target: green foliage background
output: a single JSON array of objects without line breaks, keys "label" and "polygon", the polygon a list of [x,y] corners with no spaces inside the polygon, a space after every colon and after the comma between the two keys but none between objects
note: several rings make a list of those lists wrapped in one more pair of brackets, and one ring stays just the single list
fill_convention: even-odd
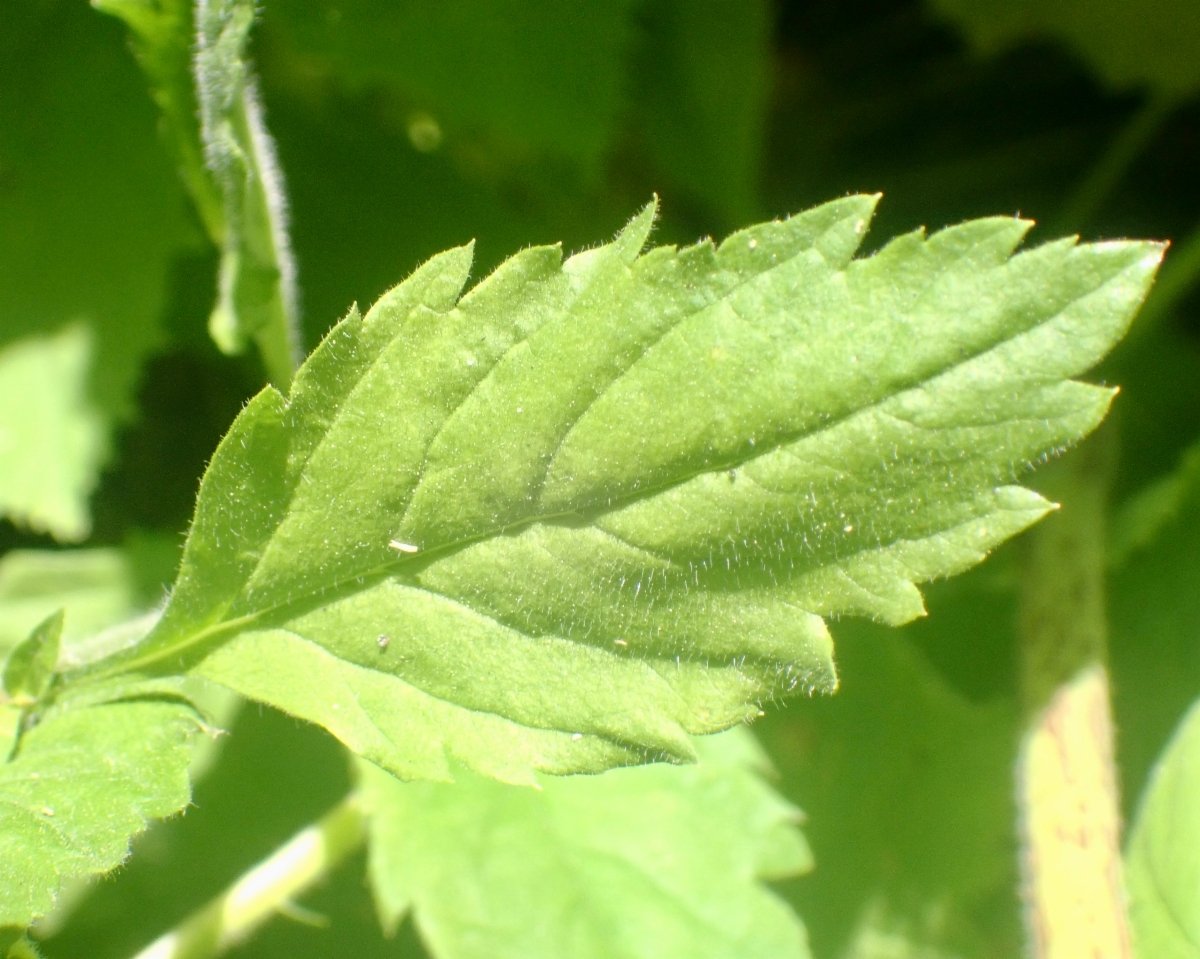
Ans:
[{"label": "green foliage background", "polygon": [[[367,305],[431,254],[476,238],[475,278],[527,244],[561,240],[570,252],[615,233],[654,191],[663,201],[655,242],[691,242],[852,192],[885,192],[869,244],[924,224],[932,229],[976,216],[1015,212],[1039,220],[1032,241],[1079,229],[1085,239],[1133,236],[1185,240],[1200,222],[1200,103],[1195,96],[1195,12],[1182,1],[1144,16],[1139,4],[1063,4],[1057,17],[1020,3],[999,17],[984,0],[814,2],[750,0],[466,0],[446,5],[376,0],[267,0],[252,40],[264,105],[287,182],[306,348],[355,302]],[[25,551],[86,542],[83,606],[67,630],[108,623],[157,601],[172,576],[203,466],[239,409],[265,378],[257,358],[221,356],[206,335],[218,262],[156,133],[157,118],[122,25],[78,0],[33,0],[8,13],[0,51],[0,436],[62,436],[34,475],[0,448],[0,511],[0,611],[4,649],[50,612],[13,585]],[[775,709],[754,727],[786,799],[803,810],[816,869],[775,887],[804,919],[815,956],[1015,956],[1021,951],[1010,777],[1017,738],[1015,549],[1007,546],[980,569],[930,590],[930,618],[895,631],[858,623],[834,624],[841,692]],[[1111,427],[1119,447],[1114,493],[1118,509],[1173,474],[1177,494],[1114,553],[1110,585],[1111,655],[1124,806],[1131,818],[1152,764],[1200,687],[1200,482],[1184,453],[1200,436],[1200,298],[1184,295],[1107,360],[1098,378],[1122,385]],[[42,947],[49,957],[120,957],[136,951],[337,800],[351,781],[344,752],[324,733],[253,705],[241,712],[186,816],[151,829],[126,867],[91,890]],[[304,903],[330,919],[323,929],[278,920],[234,956],[422,955],[410,922],[391,941],[381,935],[360,859],[347,863]],[[1073,197],[1129,123],[1157,96],[1171,108],[1084,223],[1061,222]],[[50,408],[21,384],[32,354],[64,383]],[[1129,56],[1127,47],[1145,41],[1155,53]]]}]

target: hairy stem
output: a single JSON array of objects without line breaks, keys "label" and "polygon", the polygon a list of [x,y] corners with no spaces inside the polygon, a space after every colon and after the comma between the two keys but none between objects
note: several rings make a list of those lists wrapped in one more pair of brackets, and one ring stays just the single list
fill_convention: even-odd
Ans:
[{"label": "hairy stem", "polygon": [[276,913],[293,911],[292,898],[303,892],[362,846],[365,834],[360,795],[353,791],[318,821],[302,830],[286,843],[235,881],[230,887],[138,954],[134,959],[209,959],[220,955],[249,936]]},{"label": "hairy stem", "polygon": [[272,383],[285,394],[301,358],[296,312],[295,269],[288,238],[286,194],[273,142],[266,128],[247,51],[250,34],[258,11],[253,0],[195,0],[196,51],[192,64],[206,165],[222,192],[225,229],[223,240],[217,303],[210,317],[209,330],[221,351],[234,354],[241,352],[252,338],[258,346]]},{"label": "hairy stem", "polygon": [[270,381],[285,393],[302,356],[298,327],[295,270],[288,235],[286,195],[272,140],[264,123],[246,47],[257,10],[252,0],[119,0],[91,0],[95,8],[123,19],[130,28],[134,50],[160,111],[160,129],[208,234],[221,253],[217,303],[210,318],[210,331],[220,350],[239,354],[252,339],[258,347]]},{"label": "hairy stem", "polygon": [[1054,235],[1082,230],[1097,212],[1177,104],[1177,98],[1167,94],[1157,94],[1150,97],[1143,106],[1121,130],[1098,161],[1072,193],[1053,225]]},{"label": "hairy stem", "polygon": [[1027,724],[1017,766],[1017,791],[1020,816],[1021,860],[1030,954],[1034,959],[1128,959],[1131,955],[1121,874],[1120,828],[1107,674],[1104,575],[1105,516],[1112,456],[1110,436],[1104,432],[1049,472],[1042,490],[1062,502],[1061,512],[1036,527],[1024,543],[1021,584],[1020,679]]}]

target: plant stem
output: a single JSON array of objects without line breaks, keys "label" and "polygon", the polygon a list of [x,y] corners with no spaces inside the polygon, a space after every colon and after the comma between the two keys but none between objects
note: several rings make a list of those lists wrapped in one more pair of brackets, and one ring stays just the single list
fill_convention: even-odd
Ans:
[{"label": "plant stem", "polygon": [[209,332],[221,351],[239,354],[252,338],[257,344],[273,385],[286,394],[301,355],[296,318],[295,270],[288,237],[286,192],[273,141],[267,131],[248,53],[249,36],[259,10],[253,0],[195,0],[196,49],[193,70],[205,161],[222,193],[225,225],[216,304],[209,319]]},{"label": "plant stem", "polygon": [[1070,196],[1063,209],[1052,225],[1054,234],[1077,232],[1084,228],[1121,180],[1178,102],[1176,96],[1160,93],[1151,96],[1137,113],[1121,130],[1100,159],[1092,168]]},{"label": "plant stem", "polygon": [[1105,517],[1112,457],[1112,436],[1104,430],[1080,450],[1048,471],[1042,490],[1063,502],[1061,512],[1040,524],[1024,542],[1021,585],[1020,680],[1027,725],[1017,765],[1023,887],[1031,956],[1035,959],[1129,959],[1131,955],[1121,874],[1120,829],[1107,675],[1104,576]]},{"label": "plant stem", "polygon": [[303,829],[285,844],[236,880],[230,887],[138,954],[134,959],[207,959],[218,956],[245,939],[276,913],[293,909],[291,900],[329,872],[348,856],[360,848],[365,838],[361,799],[357,792],[352,792],[315,823]]}]

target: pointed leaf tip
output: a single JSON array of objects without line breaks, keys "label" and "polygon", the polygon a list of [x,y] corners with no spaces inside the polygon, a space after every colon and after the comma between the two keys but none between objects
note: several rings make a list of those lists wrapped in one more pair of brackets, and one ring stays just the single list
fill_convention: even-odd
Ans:
[{"label": "pointed leaf tip", "polygon": [[58,658],[64,618],[64,609],[59,609],[34,628],[29,637],[14,649],[5,665],[3,675],[3,689],[10,701],[19,706],[27,706],[37,702],[47,689],[53,677]]},{"label": "pointed leaf tip", "polygon": [[627,263],[632,263],[641,253],[648,241],[658,216],[659,202],[657,194],[629,222],[618,235],[614,243],[620,257]]}]

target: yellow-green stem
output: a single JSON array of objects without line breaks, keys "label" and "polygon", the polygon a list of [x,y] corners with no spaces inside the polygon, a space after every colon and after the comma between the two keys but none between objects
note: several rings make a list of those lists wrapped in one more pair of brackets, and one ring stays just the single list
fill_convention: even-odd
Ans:
[{"label": "yellow-green stem", "polygon": [[284,845],[240,877],[225,891],[138,954],[136,959],[213,959],[244,940],[275,914],[293,909],[292,900],[360,848],[364,840],[364,823],[359,794],[352,792],[317,822],[303,829]]},{"label": "yellow-green stem", "polygon": [[1035,959],[1131,959],[1122,883],[1119,810],[1114,762],[1112,725],[1106,669],[1105,564],[1105,520],[1111,462],[1111,436],[1101,435],[1046,473],[1042,491],[1062,503],[1060,512],[1041,523],[1023,543],[1019,656],[1019,671],[1026,726],[1016,769],[1023,887],[1030,955]]}]

